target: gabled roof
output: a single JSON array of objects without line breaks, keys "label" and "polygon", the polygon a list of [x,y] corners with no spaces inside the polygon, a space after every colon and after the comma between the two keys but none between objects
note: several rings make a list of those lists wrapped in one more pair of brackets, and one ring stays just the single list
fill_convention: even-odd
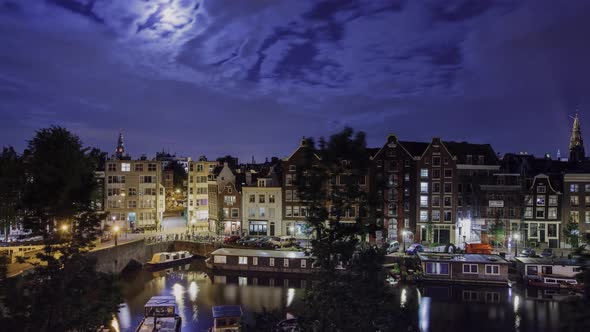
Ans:
[{"label": "gabled roof", "polygon": [[490,144],[478,144],[463,142],[443,141],[444,144],[452,155],[457,157],[461,162],[464,162],[464,158],[466,155],[479,156],[484,156],[485,164],[498,164],[498,158]]}]

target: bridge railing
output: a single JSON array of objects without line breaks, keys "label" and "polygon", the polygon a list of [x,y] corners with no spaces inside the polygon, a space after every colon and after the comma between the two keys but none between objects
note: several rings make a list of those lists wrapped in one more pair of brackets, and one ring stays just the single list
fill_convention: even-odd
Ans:
[{"label": "bridge railing", "polygon": [[150,244],[163,242],[180,241],[184,241],[200,243],[208,243],[212,244],[217,243],[222,243],[224,236],[210,236],[194,235],[182,233],[177,234],[168,234],[149,236],[145,236],[144,240],[146,244]]}]

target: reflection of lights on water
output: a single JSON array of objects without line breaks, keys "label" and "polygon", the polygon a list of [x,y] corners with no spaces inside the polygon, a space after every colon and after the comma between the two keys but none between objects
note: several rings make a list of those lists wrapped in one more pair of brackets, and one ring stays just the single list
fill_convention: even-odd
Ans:
[{"label": "reflection of lights on water", "polygon": [[184,292],[184,288],[181,284],[177,283],[175,283],[172,288],[172,293],[175,298],[176,303],[178,307],[178,313],[182,321],[182,325],[184,326],[185,325],[187,321],[186,320],[184,308],[184,298],[183,296]]},{"label": "reflection of lights on water", "polygon": [[514,298],[514,312],[517,313],[519,308],[520,297],[517,294]]},{"label": "reflection of lights on water", "polygon": [[514,325],[516,330],[519,330],[521,318],[518,312],[520,303],[520,298],[517,294],[514,298],[514,306],[515,320]]},{"label": "reflection of lights on water", "polygon": [[119,313],[117,314],[118,318],[117,325],[125,329],[131,328],[131,314],[129,308],[127,304],[123,304],[119,309]]},{"label": "reflection of lights on water", "polygon": [[199,290],[199,288],[196,282],[195,281],[191,281],[189,288],[189,297],[191,302],[195,302],[196,301]]},{"label": "reflection of lights on water", "polygon": [[285,306],[289,307],[293,301],[295,293],[295,289],[293,288],[289,288],[287,292],[287,305]]},{"label": "reflection of lights on water", "polygon": [[512,303],[512,288],[509,288],[508,291],[508,297],[509,303]]},{"label": "reflection of lights on water", "polygon": [[238,277],[238,284],[241,286],[247,286],[248,282],[247,281],[247,277]]},{"label": "reflection of lights on water", "polygon": [[407,301],[407,293],[406,288],[404,288],[401,293],[400,300],[400,307],[404,308]]},{"label": "reflection of lights on water", "polygon": [[113,315],[113,318],[111,322],[111,326],[115,332],[120,332],[120,329],[118,321],[116,316]]},{"label": "reflection of lights on water", "polygon": [[427,297],[426,297],[421,300],[419,307],[419,325],[420,331],[424,332],[428,332],[429,330],[429,320],[430,310],[431,298]]}]

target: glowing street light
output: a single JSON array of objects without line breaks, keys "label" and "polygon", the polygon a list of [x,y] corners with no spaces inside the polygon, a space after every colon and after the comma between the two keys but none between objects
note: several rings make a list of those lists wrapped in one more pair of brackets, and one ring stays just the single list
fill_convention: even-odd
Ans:
[{"label": "glowing street light", "polygon": [[61,229],[64,233],[65,232],[68,230],[68,226],[65,224],[64,223],[61,227]]},{"label": "glowing street light", "polygon": [[113,229],[115,234],[115,246],[119,245],[118,244],[118,233],[120,229],[119,226],[115,225]]}]

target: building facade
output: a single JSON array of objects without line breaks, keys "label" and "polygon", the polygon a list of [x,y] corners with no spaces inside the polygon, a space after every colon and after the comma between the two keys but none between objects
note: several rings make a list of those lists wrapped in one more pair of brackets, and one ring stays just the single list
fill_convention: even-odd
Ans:
[{"label": "building facade", "polygon": [[271,178],[259,178],[254,186],[242,186],[242,224],[248,235],[255,236],[281,236],[287,234],[286,223],[288,222],[283,220],[282,209],[282,187],[277,183],[273,183]]},{"label": "building facade", "polygon": [[188,178],[187,219],[189,223],[195,227],[196,231],[207,232],[214,230],[214,225],[211,224],[209,216],[209,181],[214,180],[214,170],[218,163],[211,161],[207,161],[206,158],[200,158],[200,161],[190,161],[188,164]]},{"label": "building facade", "polygon": [[539,174],[533,178],[532,184],[524,198],[524,212],[520,238],[525,240],[554,248],[559,248],[562,218],[562,206],[563,194],[561,191],[561,178],[552,178],[545,174]]},{"label": "building facade", "polygon": [[131,230],[139,227],[149,229],[155,229],[160,226],[165,208],[165,194],[162,182],[161,164],[155,161],[143,160],[107,160],[105,174],[105,210],[108,214],[107,225],[117,225],[125,230]]}]

